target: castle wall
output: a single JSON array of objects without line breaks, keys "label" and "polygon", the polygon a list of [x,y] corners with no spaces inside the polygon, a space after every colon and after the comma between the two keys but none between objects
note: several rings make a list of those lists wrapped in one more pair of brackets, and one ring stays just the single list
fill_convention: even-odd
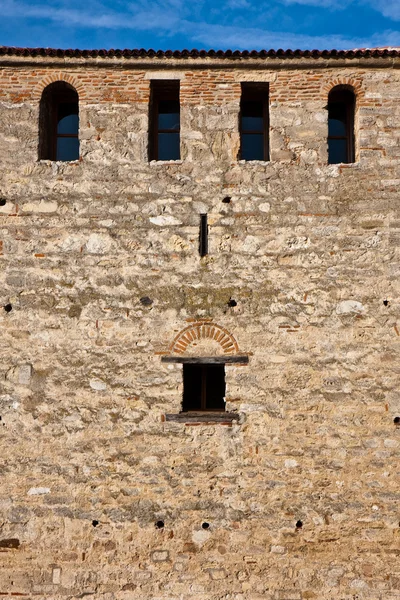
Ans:
[{"label": "castle wall", "polygon": [[[0,307],[0,424],[2,461],[0,495],[0,598],[124,600],[368,600],[399,600],[399,432],[393,419],[400,414],[399,383],[400,313],[399,295],[400,73],[395,69],[336,65],[291,67],[290,60],[279,69],[267,66],[216,68],[208,61],[201,67],[182,61],[172,69],[148,66],[98,66],[74,60],[61,65],[10,63],[0,64],[0,197],[7,201],[0,209],[0,306],[12,305],[10,313]],[[238,417],[231,422],[197,423],[167,420],[165,415],[179,413],[182,401],[182,364],[163,362],[179,333],[190,326],[206,331],[190,355],[218,353],[217,325],[238,345],[232,352],[248,356],[248,364],[234,363],[226,365],[226,409]],[[44,86],[59,79],[71,82],[80,94],[80,162],[37,161],[39,101]],[[150,79],[180,78],[181,122],[181,161],[147,162]],[[238,162],[240,82],[270,82],[270,162]],[[357,96],[355,165],[327,165],[327,101],[329,90],[339,82],[353,86]],[[199,214],[209,214],[209,255],[201,259],[198,252]]]}]

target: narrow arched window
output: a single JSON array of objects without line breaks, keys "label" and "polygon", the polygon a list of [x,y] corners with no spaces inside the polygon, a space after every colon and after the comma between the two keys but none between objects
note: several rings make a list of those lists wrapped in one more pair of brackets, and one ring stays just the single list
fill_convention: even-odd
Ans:
[{"label": "narrow arched window", "polygon": [[45,159],[57,161],[71,161],[79,159],[79,98],[75,89],[67,83],[62,81],[58,81],[47,86],[43,91],[40,106],[39,131],[39,159]]},{"label": "narrow arched window", "polygon": [[332,89],[328,99],[328,164],[351,163],[355,162],[354,118],[355,110],[355,96],[352,90],[339,86]]}]

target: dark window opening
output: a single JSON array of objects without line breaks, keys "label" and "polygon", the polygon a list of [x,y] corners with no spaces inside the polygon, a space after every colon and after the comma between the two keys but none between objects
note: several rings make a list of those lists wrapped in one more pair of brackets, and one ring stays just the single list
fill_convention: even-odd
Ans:
[{"label": "dark window opening", "polygon": [[60,81],[49,85],[43,92],[40,104],[39,133],[39,159],[44,159],[60,161],[71,161],[79,159],[79,100],[78,95],[74,88],[65,82]]},{"label": "dark window opening", "polygon": [[353,92],[347,89],[335,88],[329,93],[328,106],[328,164],[351,163],[355,162],[354,123],[355,101],[355,96]]},{"label": "dark window opening", "polygon": [[182,412],[197,411],[212,411],[225,412],[225,365],[197,364],[183,364],[183,399]]},{"label": "dark window opening", "polygon": [[269,161],[269,105],[268,84],[248,83],[242,83],[242,89],[240,111],[240,159],[245,160],[252,160]]},{"label": "dark window opening", "polygon": [[200,221],[199,244],[199,250],[200,256],[206,256],[208,253],[208,218],[207,214],[201,214],[200,217]]},{"label": "dark window opening", "polygon": [[151,86],[149,116],[149,160],[157,160],[161,161],[170,160],[180,160],[180,111],[179,88],[179,80],[169,81],[160,80],[151,82]]}]

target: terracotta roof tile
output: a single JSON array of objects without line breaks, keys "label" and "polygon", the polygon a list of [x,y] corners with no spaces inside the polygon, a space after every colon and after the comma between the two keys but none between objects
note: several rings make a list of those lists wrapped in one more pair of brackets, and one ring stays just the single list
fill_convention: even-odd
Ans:
[{"label": "terracotta roof tile", "polygon": [[0,46],[0,56],[43,57],[68,58],[138,58],[174,58],[178,59],[193,58],[227,58],[231,59],[274,58],[283,58],[287,59],[296,58],[369,58],[396,57],[400,56],[400,48],[379,48],[344,50],[293,50],[287,49],[251,51],[247,50],[199,50],[195,49],[189,50],[160,50],[156,51],[152,49],[108,49],[90,50],[68,49],[38,48],[23,48]]}]

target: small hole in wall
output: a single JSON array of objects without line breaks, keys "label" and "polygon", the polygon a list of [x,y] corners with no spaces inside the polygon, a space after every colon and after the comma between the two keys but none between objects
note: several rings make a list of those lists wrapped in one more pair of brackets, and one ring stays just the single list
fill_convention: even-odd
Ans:
[{"label": "small hole in wall", "polygon": [[92,526],[95,527],[97,527],[99,525],[99,521],[97,520],[93,520],[92,522]]},{"label": "small hole in wall", "polygon": [[4,310],[8,313],[12,311],[12,305],[9,303],[4,306]]},{"label": "small hole in wall", "polygon": [[297,529],[301,529],[303,526],[303,522],[300,520],[299,519],[296,523],[296,527]]},{"label": "small hole in wall", "polygon": [[383,299],[383,303],[385,307],[391,306],[390,305],[390,304],[389,300],[385,299],[384,301]]},{"label": "small hole in wall", "polygon": [[0,206],[5,206],[6,204],[6,199],[4,198],[0,198]]},{"label": "small hole in wall", "polygon": [[160,520],[155,523],[155,527],[158,529],[163,529],[164,527],[164,521]]},{"label": "small hole in wall", "polygon": [[149,306],[153,304],[153,300],[147,296],[140,298],[140,300],[141,304],[145,306]]},{"label": "small hole in wall", "polygon": [[227,196],[223,198],[222,202],[226,204],[229,204],[231,201],[231,197],[229,196]]},{"label": "small hole in wall", "polygon": [[210,525],[209,523],[205,522],[202,523],[202,528],[205,530],[209,529]]},{"label": "small hole in wall", "polygon": [[394,418],[393,421],[396,425],[399,425],[400,423],[400,417],[398,416]]},{"label": "small hole in wall", "polygon": [[236,307],[237,305],[237,301],[234,299],[232,298],[231,297],[227,303],[229,307]]}]

